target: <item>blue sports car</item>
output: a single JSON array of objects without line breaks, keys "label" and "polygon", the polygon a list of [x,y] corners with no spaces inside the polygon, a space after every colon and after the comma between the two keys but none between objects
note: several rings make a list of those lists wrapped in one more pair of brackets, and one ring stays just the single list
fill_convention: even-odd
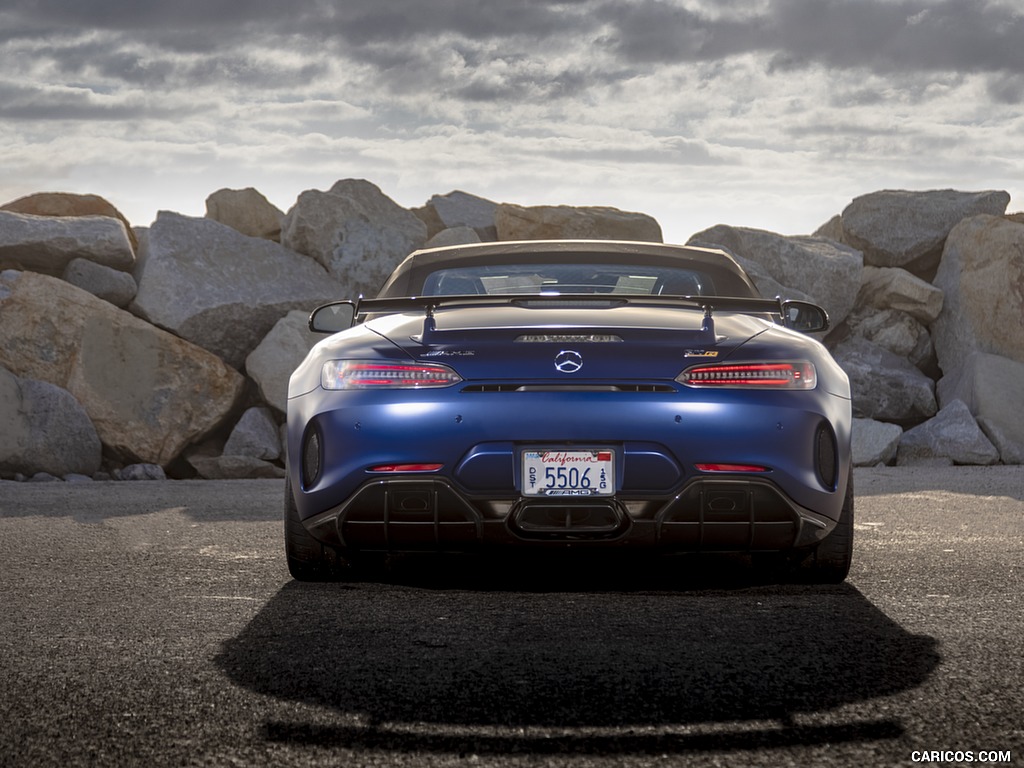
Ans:
[{"label": "blue sports car", "polygon": [[736,261],[720,250],[636,242],[533,241],[492,243],[415,251],[398,266],[376,298],[328,304],[311,313],[310,328],[330,335],[315,346],[290,379],[287,412],[286,555],[291,574],[302,581],[342,577],[370,552],[479,551],[488,547],[669,552],[743,552],[789,562],[803,579],[838,583],[847,576],[852,548],[851,394],[848,378],[813,334],[828,329],[826,312],[812,303],[763,299]]}]

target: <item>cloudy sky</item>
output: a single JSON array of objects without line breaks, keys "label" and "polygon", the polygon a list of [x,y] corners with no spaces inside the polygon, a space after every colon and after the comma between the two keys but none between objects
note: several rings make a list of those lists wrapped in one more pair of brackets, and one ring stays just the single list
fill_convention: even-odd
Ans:
[{"label": "cloudy sky", "polygon": [[1010,210],[1024,210],[1024,12],[1019,0],[263,0],[5,0],[0,5],[0,202],[38,191],[90,192],[106,196],[136,225],[148,225],[160,208],[202,216],[206,197],[219,188],[255,187],[285,211],[304,189],[327,189],[339,178],[367,178],[402,205],[421,206],[431,195],[460,189],[499,201],[527,204],[607,205],[654,214],[671,242],[720,222],[792,234],[809,233],[859,195],[880,189],[1006,189],[1013,197]]}]

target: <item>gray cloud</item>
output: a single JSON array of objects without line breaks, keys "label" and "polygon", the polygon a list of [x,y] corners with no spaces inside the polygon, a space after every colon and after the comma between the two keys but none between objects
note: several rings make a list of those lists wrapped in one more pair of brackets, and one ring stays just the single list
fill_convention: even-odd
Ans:
[{"label": "gray cloud", "polygon": [[50,88],[46,89],[0,81],[0,118],[19,121],[32,120],[64,120],[119,121],[141,118],[172,119],[181,119],[212,109],[210,104],[193,103],[185,107],[154,103],[138,97],[122,99],[102,98],[96,93],[86,88],[76,87]]},{"label": "gray cloud", "polygon": [[[472,103],[572,99],[594,87],[621,82],[660,65],[709,63],[748,53],[760,55],[768,71],[780,74],[813,66],[871,71],[879,74],[952,72],[993,74],[990,95],[1001,103],[1019,99],[1020,88],[1009,77],[1024,72],[1024,14],[1007,4],[953,0],[786,0],[710,2],[685,6],[669,0],[542,0],[516,3],[479,0],[348,0],[342,2],[255,0],[241,4],[231,0],[8,0],[0,17],[1,36],[8,41],[47,43],[37,54],[73,83],[97,78],[133,86],[175,88],[217,84],[271,88],[295,87],[329,75],[333,66],[369,67],[376,88],[403,94],[434,85],[449,98]],[[473,67],[498,60],[508,64],[504,76],[474,77]],[[287,54],[290,63],[269,65],[253,52]],[[454,79],[447,69],[449,52],[461,56],[464,66]]]},{"label": "gray cloud", "polygon": [[627,59],[649,63],[673,63],[710,60],[750,52],[769,55],[777,71],[816,64],[838,68],[863,68],[879,72],[919,71],[1024,72],[1024,13],[993,2],[968,2],[953,0],[770,0],[760,14],[749,16],[720,16],[688,10],[666,0],[643,0],[635,4],[604,3],[598,13],[613,29],[606,42]]}]

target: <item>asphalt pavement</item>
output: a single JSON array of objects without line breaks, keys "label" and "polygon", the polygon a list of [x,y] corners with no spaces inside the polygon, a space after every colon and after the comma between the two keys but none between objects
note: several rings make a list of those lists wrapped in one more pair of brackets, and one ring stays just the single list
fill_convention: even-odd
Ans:
[{"label": "asphalt pavement", "polygon": [[848,766],[1024,764],[1024,467],[858,469],[855,563],[846,584],[826,587],[774,583],[742,558],[588,559],[401,558],[355,583],[301,584],[290,580],[282,557],[281,481],[155,482],[18,484],[0,481],[0,766]]}]

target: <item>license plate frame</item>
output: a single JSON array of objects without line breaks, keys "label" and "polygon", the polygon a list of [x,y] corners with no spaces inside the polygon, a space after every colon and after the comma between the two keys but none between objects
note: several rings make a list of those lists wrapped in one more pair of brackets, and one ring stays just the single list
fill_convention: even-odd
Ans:
[{"label": "license plate frame", "polygon": [[555,448],[530,448],[521,450],[521,491],[523,496],[548,498],[603,497],[613,496],[615,492],[615,450],[605,447],[574,447]]}]

